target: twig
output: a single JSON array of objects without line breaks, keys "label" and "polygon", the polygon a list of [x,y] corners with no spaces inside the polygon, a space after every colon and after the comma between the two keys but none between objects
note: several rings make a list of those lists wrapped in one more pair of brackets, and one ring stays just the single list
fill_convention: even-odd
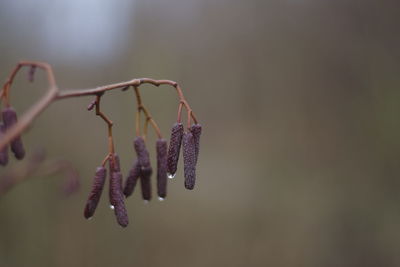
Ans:
[{"label": "twig", "polygon": [[[20,61],[12,71],[8,79],[4,85],[0,93],[0,98],[6,106],[10,106],[9,97],[12,84],[16,75],[22,67],[34,67],[42,69],[47,73],[48,89],[44,96],[30,108],[27,112],[23,114],[15,125],[9,129],[0,141],[0,150],[12,140],[23,132],[31,125],[35,118],[51,104],[55,101],[73,97],[87,96],[92,95],[98,95],[114,89],[124,89],[127,87],[132,86],[136,88],[143,84],[151,84],[156,86],[167,85],[174,87],[176,89],[180,103],[179,114],[181,111],[181,105],[185,107],[188,113],[188,127],[190,127],[191,118],[196,124],[198,120],[184,97],[181,87],[176,82],[169,80],[157,80],[149,78],[134,79],[129,81],[112,84],[89,89],[67,90],[60,90],[57,86],[51,66],[48,64],[43,62],[29,61]],[[138,106],[138,112],[143,111],[148,122],[150,122],[159,137],[162,137],[157,125],[143,105]],[[180,115],[178,117],[180,121]]]}]

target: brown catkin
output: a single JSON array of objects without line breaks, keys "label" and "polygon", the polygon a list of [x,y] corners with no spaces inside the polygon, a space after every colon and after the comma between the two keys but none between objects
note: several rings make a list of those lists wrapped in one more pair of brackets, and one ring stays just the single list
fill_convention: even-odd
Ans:
[{"label": "brown catkin", "polygon": [[150,167],[150,161],[149,154],[146,147],[145,142],[143,138],[139,136],[134,139],[134,148],[137,154],[138,159],[139,163],[142,167]]},{"label": "brown catkin", "polygon": [[[17,123],[17,115],[14,109],[10,107],[6,108],[4,108],[2,112],[2,116],[4,124],[7,130]],[[16,136],[13,141],[12,139],[11,145],[11,149],[14,154],[16,158],[20,160],[24,158],[25,154],[25,150],[22,141],[21,136]]]},{"label": "brown catkin", "polygon": [[91,218],[94,214],[102,193],[106,177],[106,172],[107,172],[105,167],[101,166],[102,167],[97,167],[93,182],[92,189],[89,195],[84,211],[84,217],[87,219]]},{"label": "brown catkin", "polygon": [[140,176],[141,172],[141,166],[140,166],[138,161],[136,160],[131,169],[126,180],[125,185],[123,192],[125,196],[125,197],[129,197],[133,192],[136,185],[137,181]]},{"label": "brown catkin", "polygon": [[142,167],[141,172],[140,180],[141,184],[142,198],[145,200],[150,201],[152,196],[151,187],[151,179],[150,179],[152,172],[152,168],[150,167]]},{"label": "brown catkin", "polygon": [[202,130],[202,126],[199,124],[194,124],[190,127],[190,131],[193,135],[195,146],[196,164],[197,162],[199,153],[200,139],[201,134]]},{"label": "brown catkin", "polygon": [[163,139],[159,139],[156,143],[157,161],[157,188],[158,196],[161,198],[165,198],[167,193],[167,141]]},{"label": "brown catkin", "polygon": [[196,158],[195,143],[192,132],[185,132],[183,138],[183,150],[184,164],[185,188],[191,190],[194,188],[196,176]]},{"label": "brown catkin", "polygon": [[110,202],[112,206],[113,204],[114,210],[114,211],[118,224],[122,226],[122,227],[126,227],[129,224],[127,212],[125,207],[123,195],[121,188],[122,176],[121,172],[118,171],[113,173],[110,183]]},{"label": "brown catkin", "polygon": [[[3,166],[7,165],[8,161],[8,145],[6,145],[0,152],[0,165],[4,165]],[[4,124],[0,124],[0,141],[3,136],[6,130],[6,128]]]},{"label": "brown catkin", "polygon": [[172,128],[168,152],[167,157],[167,170],[170,175],[175,175],[177,168],[182,140],[183,132],[184,132],[184,128],[182,123],[175,123]]}]

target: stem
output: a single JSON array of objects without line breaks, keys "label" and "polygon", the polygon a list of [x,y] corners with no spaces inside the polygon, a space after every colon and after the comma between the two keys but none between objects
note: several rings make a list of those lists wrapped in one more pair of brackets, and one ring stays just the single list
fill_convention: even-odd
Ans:
[{"label": "stem", "polygon": [[143,134],[144,138],[146,137],[147,133],[147,126],[149,122],[150,122],[157,135],[158,139],[162,139],[162,135],[160,130],[154,119],[153,120],[151,115],[144,105],[143,105],[139,89],[136,85],[134,89],[137,102],[137,113],[136,118],[137,116],[136,125],[136,133],[138,137],[140,134],[140,113],[142,110],[146,118]]},{"label": "stem", "polygon": [[[47,73],[48,89],[44,96],[37,102],[26,112],[22,115],[17,123],[7,131],[0,141],[0,150],[2,149],[16,137],[24,132],[39,114],[43,111],[54,101],[74,97],[97,95],[104,92],[116,89],[123,89],[129,86],[138,87],[142,84],[151,84],[157,86],[164,85],[168,85],[172,86],[176,89],[180,103],[180,105],[184,106],[188,112],[189,117],[188,122],[190,123],[191,118],[196,124],[198,121],[196,117],[185,98],[180,87],[176,82],[169,80],[156,80],[148,78],[134,79],[129,81],[111,84],[88,89],[68,90],[60,90],[57,86],[51,66],[48,64],[43,62],[29,61],[20,61],[12,71],[8,79],[5,83],[0,93],[0,100],[3,100],[3,104],[6,106],[10,106],[10,94],[11,86],[17,74],[22,67],[36,67],[42,69]],[[160,130],[148,111],[141,102],[139,91],[135,89],[137,100],[139,95],[140,104],[138,107],[139,116],[141,111],[145,114],[146,118],[152,125],[159,139],[162,138]],[[103,113],[99,112],[99,115],[109,124],[109,136],[112,135],[112,123]],[[109,140],[109,148],[113,148],[112,140]],[[138,135],[139,127],[136,127],[136,131]]]}]

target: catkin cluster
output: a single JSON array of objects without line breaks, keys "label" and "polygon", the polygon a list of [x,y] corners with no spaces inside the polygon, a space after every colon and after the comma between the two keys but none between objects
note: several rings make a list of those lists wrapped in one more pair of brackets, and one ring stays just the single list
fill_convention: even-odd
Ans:
[{"label": "catkin cluster", "polygon": [[[177,168],[181,146],[183,147],[184,177],[184,182],[185,188],[192,190],[195,186],[196,174],[196,167],[199,151],[200,136],[202,128],[200,124],[193,124],[185,133],[182,123],[175,123],[172,128],[170,141],[168,146],[168,142],[164,139],[157,139],[156,144],[157,172],[157,193],[159,200],[164,200],[167,195],[167,177],[174,178]],[[109,196],[110,206],[114,211],[118,224],[123,227],[127,226],[129,222],[127,212],[125,205],[125,199],[132,195],[136,187],[138,181],[140,181],[141,196],[146,203],[152,199],[152,186],[151,177],[153,173],[150,160],[150,155],[147,149],[145,141],[140,135],[133,140],[133,147],[136,154],[136,158],[133,163],[126,177],[124,183],[120,167],[118,154],[114,154],[109,157]],[[84,211],[85,218],[89,219],[93,217],[103,189],[107,175],[107,169],[103,166],[99,166],[96,170],[91,191],[88,198]]]}]

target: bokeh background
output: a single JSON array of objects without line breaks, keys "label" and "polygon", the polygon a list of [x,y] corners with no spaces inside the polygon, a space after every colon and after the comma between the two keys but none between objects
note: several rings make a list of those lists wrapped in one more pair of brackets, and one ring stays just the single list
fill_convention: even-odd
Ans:
[{"label": "bokeh background", "polygon": [[[400,266],[400,89],[400,5],[398,1],[346,0],[255,0],[124,1],[88,0],[51,1],[4,0],[0,2],[0,75],[4,81],[17,61],[24,59],[47,61],[53,66],[59,86],[64,89],[85,88],[143,77],[178,80],[203,126],[197,184],[194,191],[184,190],[182,164],[175,179],[169,183],[169,195],[165,202],[152,201],[145,206],[138,193],[126,200],[131,223],[125,230],[117,225],[105,191],[93,220],[86,221],[82,214],[94,172],[107,152],[106,128],[102,121],[86,108],[92,97],[75,98],[54,103],[35,122],[24,137],[28,152],[44,147],[48,159],[59,158],[69,160],[82,176],[81,190],[67,199],[60,191],[63,175],[41,175],[39,171],[0,197],[0,266],[322,266]],[[105,94],[103,102],[104,111],[114,122],[116,148],[126,174],[134,158],[133,150],[135,101],[133,93],[116,91]],[[178,101],[173,88],[142,86],[143,98],[167,138],[175,120]],[[40,71],[34,84],[28,84],[24,70],[19,74],[12,92],[12,103],[21,114],[45,92],[47,82]],[[154,164],[154,136],[151,132],[149,146]],[[13,160],[8,168],[18,169],[24,163]]]}]

